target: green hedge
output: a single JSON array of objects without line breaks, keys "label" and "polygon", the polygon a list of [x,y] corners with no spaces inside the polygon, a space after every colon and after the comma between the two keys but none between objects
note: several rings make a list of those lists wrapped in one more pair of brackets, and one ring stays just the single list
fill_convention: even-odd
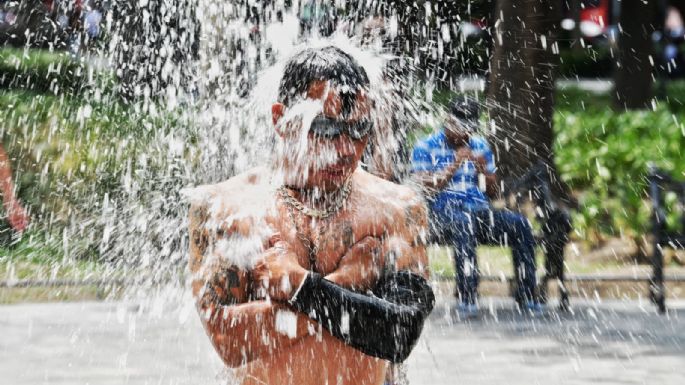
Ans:
[{"label": "green hedge", "polygon": [[24,89],[50,93],[77,92],[92,79],[93,75],[82,61],[74,59],[69,53],[58,51],[52,52],[45,50],[38,50],[34,49],[28,50],[6,47],[1,47],[0,52],[0,88]]},{"label": "green hedge", "polygon": [[[657,104],[655,110],[616,112],[611,109],[609,95],[598,95],[575,90],[559,92],[554,122],[556,137],[555,153],[557,165],[563,179],[577,194],[581,208],[576,213],[575,226],[580,236],[591,241],[603,236],[623,234],[634,237],[642,236],[648,229],[651,211],[647,197],[648,187],[646,177],[648,165],[653,164],[681,179],[685,179],[685,109],[681,100],[685,100],[683,83],[671,85],[668,90],[669,98]],[[670,216],[671,225],[675,225],[674,216]],[[672,203],[674,196],[667,199]]]},{"label": "green hedge", "polygon": [[[88,102],[82,98],[48,95],[24,90],[0,91],[0,126],[5,148],[10,156],[19,196],[31,209],[33,223],[49,232],[53,229],[61,244],[61,230],[66,226],[82,226],[94,216],[106,195],[113,201],[123,191],[122,181],[128,168],[143,156],[149,156],[147,169],[152,174],[158,169],[166,166],[164,157],[156,158],[155,138],[163,137],[181,126],[171,112],[163,111],[154,114],[112,101]],[[72,239],[72,243],[82,242],[81,246],[73,244],[72,249],[80,249],[77,254],[90,253],[98,243],[100,239]]]}]

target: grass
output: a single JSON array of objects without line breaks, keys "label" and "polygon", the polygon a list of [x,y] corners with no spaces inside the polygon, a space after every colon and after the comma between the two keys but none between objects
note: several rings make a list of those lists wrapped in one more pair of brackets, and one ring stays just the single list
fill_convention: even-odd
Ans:
[{"label": "grass", "polygon": [[[15,239],[12,244],[0,247],[0,282],[6,282],[10,284],[25,280],[40,281],[69,280],[77,281],[96,280],[111,277],[104,264],[95,259],[70,259],[64,258],[65,253],[62,249],[62,245],[53,240],[46,238],[45,233],[34,230],[30,230],[19,239]],[[102,289],[92,285],[84,286],[70,286],[0,287],[0,304],[10,304],[28,302],[39,302],[93,300],[105,297]]]},{"label": "grass", "polygon": [[13,244],[0,247],[0,281],[35,280],[73,280],[96,279],[102,278],[106,272],[104,264],[93,258],[89,259],[79,258],[66,259],[63,255],[68,255],[63,249],[63,245],[56,240],[46,237],[45,233],[35,229],[27,232],[20,239],[15,240]]},{"label": "grass", "polygon": [[99,300],[107,296],[99,287],[91,286],[46,287],[10,288],[0,288],[0,304],[6,305],[11,304],[42,302],[56,302],[79,301]]},{"label": "grass", "polygon": [[[509,277],[513,276],[513,266],[511,252],[510,248],[491,246],[479,246],[477,249],[477,256],[479,267],[481,274],[486,275],[505,277]],[[566,258],[566,273],[575,274],[604,273],[615,272],[621,268],[627,266],[622,262],[617,260],[607,261],[588,261],[581,258]],[[439,278],[452,279],[455,274],[453,257],[451,251],[448,247],[438,246],[431,246],[428,250],[431,271],[434,277]],[[544,266],[544,256],[540,249],[536,249],[536,261],[538,268],[538,272],[541,273]]]}]

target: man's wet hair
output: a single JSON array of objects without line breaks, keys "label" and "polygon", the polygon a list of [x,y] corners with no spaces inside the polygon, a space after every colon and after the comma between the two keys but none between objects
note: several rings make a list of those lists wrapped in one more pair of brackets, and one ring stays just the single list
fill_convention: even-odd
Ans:
[{"label": "man's wet hair", "polygon": [[331,81],[332,85],[339,87],[342,101],[342,113],[344,117],[352,111],[358,91],[369,87],[369,79],[363,67],[350,55],[336,47],[331,46],[318,49],[312,48],[306,49],[298,53],[287,62],[279,88],[278,101],[287,106],[296,98],[306,95],[312,82],[317,81]]}]

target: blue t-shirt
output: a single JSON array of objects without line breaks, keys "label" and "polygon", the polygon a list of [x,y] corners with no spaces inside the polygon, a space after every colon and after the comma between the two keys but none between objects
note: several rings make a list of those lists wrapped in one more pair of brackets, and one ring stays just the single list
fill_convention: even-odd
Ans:
[{"label": "blue t-shirt", "polygon": [[[450,210],[477,210],[489,208],[489,201],[485,194],[479,189],[476,165],[471,161],[464,161],[461,166],[455,173],[452,179],[445,188],[436,195],[430,202],[431,210],[439,214],[445,214],[448,218]],[[446,142],[444,128],[438,132],[416,143],[412,156],[412,172],[433,172],[440,171],[455,161],[455,151]],[[486,161],[486,170],[491,173],[495,173],[495,165],[493,153],[488,143],[482,136],[471,136],[468,145],[475,156],[483,156]]]}]

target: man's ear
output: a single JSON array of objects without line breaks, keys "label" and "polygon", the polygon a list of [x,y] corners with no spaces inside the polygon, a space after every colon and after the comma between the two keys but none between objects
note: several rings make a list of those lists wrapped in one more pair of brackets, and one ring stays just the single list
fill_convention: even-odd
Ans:
[{"label": "man's ear", "polygon": [[285,105],[281,103],[277,102],[272,105],[272,121],[278,134],[278,135],[283,136],[284,134],[279,128],[278,121],[283,117],[285,109]]}]

